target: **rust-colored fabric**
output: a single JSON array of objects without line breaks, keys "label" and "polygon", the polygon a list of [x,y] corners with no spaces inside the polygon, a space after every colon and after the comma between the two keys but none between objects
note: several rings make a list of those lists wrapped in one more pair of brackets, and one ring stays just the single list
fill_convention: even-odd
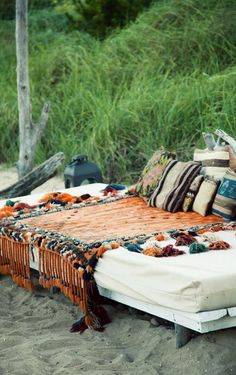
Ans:
[{"label": "rust-colored fabric", "polygon": [[85,289],[86,285],[82,286],[83,280],[81,272],[78,269],[74,268],[73,263],[69,261],[67,257],[63,257],[59,254],[53,251],[48,250],[42,247],[39,248],[39,264],[40,284],[45,288],[49,288],[55,286],[59,288],[73,303],[80,305],[81,311],[86,311],[85,305],[86,303],[84,295],[86,295],[85,290],[82,294],[83,288]]},{"label": "rust-colored fabric", "polygon": [[10,238],[0,235],[0,273],[5,274],[11,274],[13,281],[17,283],[19,286],[24,287],[28,289],[32,289],[33,285],[30,276],[30,271],[29,248],[29,244],[25,242],[17,242]]},{"label": "rust-colored fabric", "polygon": [[224,220],[214,215],[209,215],[204,217],[194,212],[184,212],[170,213],[157,208],[148,207],[141,197],[133,197],[131,198],[126,198],[109,203],[62,211],[22,220],[21,222],[28,225],[33,228],[39,228],[61,233],[73,237],[78,238],[82,241],[89,243],[98,241],[137,235],[145,233],[192,227],[193,226],[204,225]]}]

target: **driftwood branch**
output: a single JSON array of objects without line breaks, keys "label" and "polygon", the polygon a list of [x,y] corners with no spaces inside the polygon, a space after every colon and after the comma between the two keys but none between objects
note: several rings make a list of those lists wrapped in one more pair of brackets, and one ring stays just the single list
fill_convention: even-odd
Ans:
[{"label": "driftwood branch", "polygon": [[43,163],[39,166],[35,168],[16,183],[1,191],[0,192],[0,197],[1,199],[18,197],[19,196],[27,195],[33,190],[37,187],[41,185],[49,179],[55,175],[56,171],[64,159],[64,154],[61,152],[59,152]]},{"label": "driftwood branch", "polygon": [[40,118],[38,122],[34,124],[33,123],[31,124],[32,132],[32,143],[33,147],[36,147],[37,144],[41,138],[47,123],[49,114],[50,105],[49,103],[45,103],[42,110]]}]

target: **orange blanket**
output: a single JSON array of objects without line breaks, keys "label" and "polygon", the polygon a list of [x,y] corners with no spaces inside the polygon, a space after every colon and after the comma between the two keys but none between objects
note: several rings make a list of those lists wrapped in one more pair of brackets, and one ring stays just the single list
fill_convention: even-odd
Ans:
[{"label": "orange blanket", "polygon": [[223,222],[223,219],[214,215],[209,215],[204,217],[194,212],[183,212],[171,213],[158,208],[150,207],[139,197],[129,197],[109,203],[101,204],[58,212],[21,220],[21,222],[28,225],[33,228],[39,228],[59,233],[79,239],[84,242],[89,243],[127,237],[131,237],[142,234],[147,234],[155,232],[198,226],[219,222]]}]

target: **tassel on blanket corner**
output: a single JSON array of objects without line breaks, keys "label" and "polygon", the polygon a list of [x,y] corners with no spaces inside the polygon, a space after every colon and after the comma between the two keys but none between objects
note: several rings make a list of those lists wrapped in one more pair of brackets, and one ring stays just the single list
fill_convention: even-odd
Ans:
[{"label": "tassel on blanket corner", "polygon": [[223,241],[213,241],[215,242],[211,242],[208,247],[209,247],[209,250],[227,250],[231,247],[230,246],[227,242]]},{"label": "tassel on blanket corner", "polygon": [[187,246],[197,241],[196,240],[193,236],[192,236],[188,234],[185,234],[178,236],[175,243],[175,246]]},{"label": "tassel on blanket corner", "polygon": [[152,246],[154,247],[147,247],[144,251],[143,249],[142,254],[149,256],[157,257],[161,256],[162,250],[162,249],[156,246]]},{"label": "tassel on blanket corner", "polygon": [[142,248],[140,245],[133,243],[126,243],[125,246],[128,250],[129,251],[139,253],[141,253],[143,249]]},{"label": "tassel on blanket corner", "polygon": [[162,249],[162,251],[161,256],[165,257],[172,256],[176,256],[186,254],[185,251],[181,250],[178,249],[173,247],[173,245],[168,245],[166,246]]},{"label": "tassel on blanket corner", "polygon": [[203,244],[201,244],[194,242],[196,243],[192,243],[189,247],[189,253],[192,254],[200,253],[208,251],[207,247]]}]

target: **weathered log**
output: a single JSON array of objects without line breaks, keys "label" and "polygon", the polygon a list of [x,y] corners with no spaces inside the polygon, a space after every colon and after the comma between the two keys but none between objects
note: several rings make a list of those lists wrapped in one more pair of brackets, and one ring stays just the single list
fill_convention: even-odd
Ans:
[{"label": "weathered log", "polygon": [[28,195],[32,190],[41,185],[49,179],[54,176],[59,166],[64,159],[64,154],[61,152],[59,152],[34,169],[14,184],[5,189],[0,192],[0,199],[8,198],[12,198],[20,196]]}]

